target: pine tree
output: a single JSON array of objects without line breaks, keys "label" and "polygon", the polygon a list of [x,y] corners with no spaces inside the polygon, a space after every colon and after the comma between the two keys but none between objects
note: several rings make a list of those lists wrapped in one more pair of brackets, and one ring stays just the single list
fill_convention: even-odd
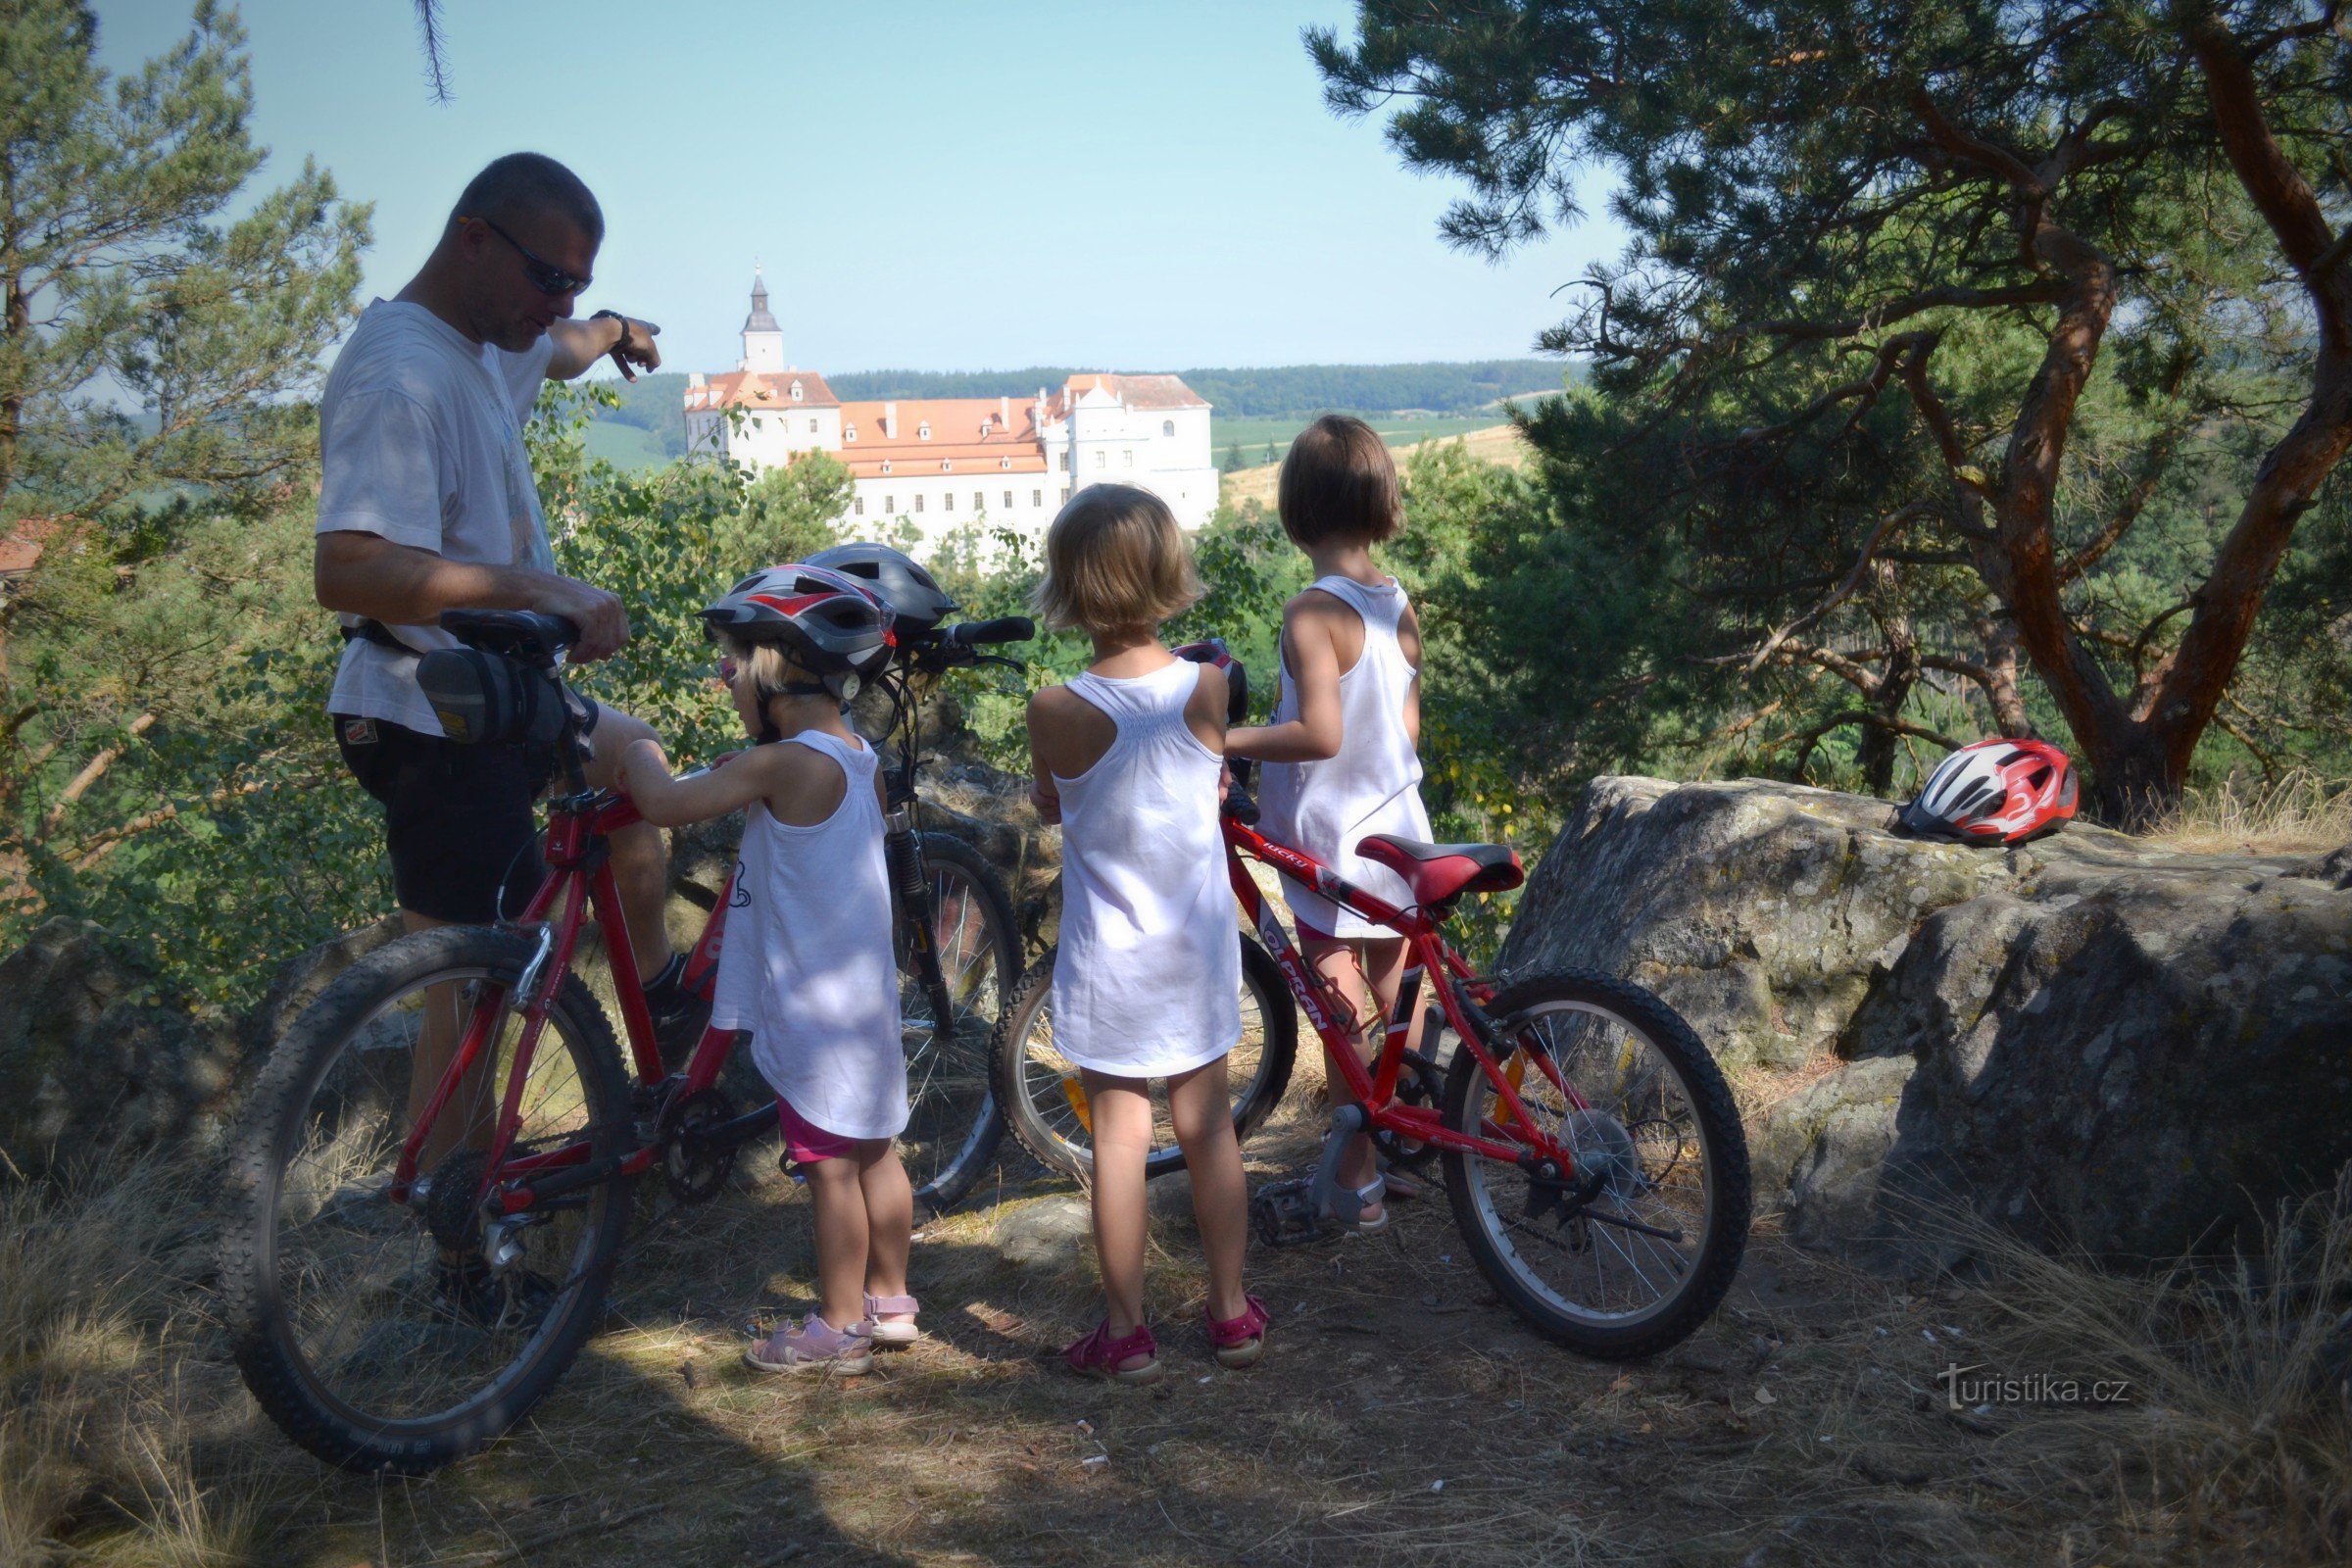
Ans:
[{"label": "pine tree", "polygon": [[1230,444],[1223,466],[1223,471],[1227,473],[1236,472],[1246,466],[1239,441]]},{"label": "pine tree", "polygon": [[[264,503],[315,450],[314,415],[297,396],[315,382],[319,355],[350,324],[369,209],[339,202],[331,175],[307,162],[292,182],[248,203],[243,217],[220,220],[268,155],[248,134],[253,93],[238,21],[199,0],[188,36],[134,74],[116,80],[95,63],[97,24],[89,7],[74,0],[19,0],[0,12],[0,71],[12,87],[0,106],[0,506],[85,517],[157,487],[202,492],[218,507]],[[134,405],[136,416],[113,406],[102,387]]]}]

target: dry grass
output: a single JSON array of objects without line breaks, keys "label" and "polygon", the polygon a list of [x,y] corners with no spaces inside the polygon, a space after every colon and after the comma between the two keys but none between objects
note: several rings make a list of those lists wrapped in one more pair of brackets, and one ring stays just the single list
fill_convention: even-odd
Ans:
[{"label": "dry grass", "polygon": [[[382,1482],[326,1471],[277,1438],[244,1398],[191,1279],[207,1251],[202,1173],[134,1165],[124,1178],[0,1193],[0,1333],[12,1396],[0,1417],[0,1563],[553,1566],[1041,1563],[1740,1564],[2315,1561],[2342,1538],[2351,1439],[2327,1337],[2352,1274],[2352,1201],[2298,1217],[2269,1263],[2228,1276],[2184,1273],[2162,1286],[2010,1250],[1985,1287],[1923,1289],[1867,1277],[1758,1232],[1735,1296],[1708,1328],[1672,1354],[1635,1367],[1585,1362],[1532,1336],[1497,1306],[1458,1243],[1442,1191],[1400,1207],[1386,1237],[1251,1256],[1252,1285],[1277,1315],[1268,1361],[1246,1374],[1215,1369],[1198,1324],[1203,1282],[1181,1214],[1158,1225],[1150,1281],[1172,1379],[1151,1392],[1078,1383],[1054,1358],[1099,1310],[1086,1267],[1015,1268],[997,1246],[1011,1213],[1069,1192],[1010,1165],[964,1208],[924,1228],[914,1258],[928,1340],[860,1380],[778,1383],[740,1368],[741,1324],[807,1306],[812,1259],[806,1198],[753,1149],[730,1192],[693,1211],[654,1203],[623,1263],[612,1317],[559,1391],[492,1451],[423,1482]],[[1937,1376],[1952,1361],[2132,1379],[2141,1401],[2114,1410],[1948,1410]],[[1304,1163],[1320,1117],[1308,1070],[1249,1156],[1256,1177]]]},{"label": "dry grass", "polygon": [[2269,784],[2232,777],[2216,788],[2189,790],[2180,803],[2148,832],[2155,844],[2184,853],[2290,854],[2324,852],[2352,843],[2352,786],[2296,768]]},{"label": "dry grass", "polygon": [[[1517,468],[1534,462],[1535,453],[1514,426],[1506,423],[1473,430],[1461,435],[1434,437],[1428,441],[1395,451],[1394,456],[1400,470],[1421,446],[1459,442],[1473,459]],[[1224,503],[1237,507],[1252,499],[1270,510],[1274,505],[1280,464],[1242,468],[1222,476],[1221,495]]]}]

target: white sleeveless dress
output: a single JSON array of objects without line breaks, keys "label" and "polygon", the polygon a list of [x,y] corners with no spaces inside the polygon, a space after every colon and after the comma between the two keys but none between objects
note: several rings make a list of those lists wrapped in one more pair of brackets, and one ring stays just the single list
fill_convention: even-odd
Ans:
[{"label": "white sleeveless dress", "polygon": [[1052,991],[1055,1048],[1073,1063],[1128,1077],[1161,1077],[1198,1068],[1231,1052],[1241,1036],[1238,923],[1223,858],[1217,792],[1222,760],[1193,734],[1184,717],[1201,666],[1180,660],[1148,675],[1120,680],[1081,673],[1067,688],[1114,719],[1117,738],[1100,760],[1076,779],[1055,778],[1062,814],[1062,915]]},{"label": "white sleeveless dress", "polygon": [[[1414,903],[1408,887],[1398,874],[1354,853],[1358,841],[1374,833],[1428,840],[1431,824],[1417,788],[1424,772],[1405,726],[1405,705],[1415,673],[1398,644],[1397,627],[1408,601],[1400,585],[1370,587],[1335,574],[1312,583],[1356,611],[1364,626],[1361,656],[1339,677],[1343,729],[1338,755],[1322,760],[1262,765],[1261,829],[1269,838],[1309,855],[1354,885],[1402,908]],[[1395,933],[1362,919],[1302,885],[1285,878],[1284,897],[1297,920],[1338,938],[1390,937]],[[1285,723],[1298,718],[1298,681],[1285,653],[1281,698],[1272,722]]]},{"label": "white sleeveless dress", "polygon": [[808,827],[779,823],[760,801],[750,805],[715,987],[712,1022],[716,1027],[751,1030],[753,1058],[765,1081],[808,1122],[840,1138],[864,1140],[894,1137],[906,1125],[908,1113],[883,821],[873,787],[878,759],[869,748],[810,729],[780,743],[804,746],[837,761],[847,779],[844,799],[828,819]]}]

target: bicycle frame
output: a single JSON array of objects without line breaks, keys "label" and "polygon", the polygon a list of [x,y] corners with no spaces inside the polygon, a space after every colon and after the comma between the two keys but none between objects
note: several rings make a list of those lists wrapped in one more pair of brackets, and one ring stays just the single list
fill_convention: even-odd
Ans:
[{"label": "bicycle frame", "polygon": [[[472,1006],[453,1057],[404,1144],[389,1196],[405,1202],[415,1185],[417,1161],[428,1133],[518,1001],[525,1020],[506,1085],[476,1202],[501,1183],[564,1172],[564,1180],[512,1189],[502,1194],[502,1210],[511,1216],[564,1191],[648,1170],[660,1152],[658,1141],[641,1135],[628,1153],[594,1163],[586,1140],[508,1160],[521,1117],[520,1098],[555,991],[573,961],[580,932],[592,907],[601,930],[639,1089],[651,1088],[664,1078],[659,1048],[609,859],[609,835],[643,820],[634,803],[612,791],[587,790],[552,802],[543,854],[550,870],[516,923],[540,928],[540,946],[514,990],[493,1004]],[[733,1031],[708,1026],[689,1058],[672,1103],[713,1086],[733,1042]],[[690,953],[686,984],[707,986],[720,954],[733,882],[730,876]],[[772,1121],[772,1110],[762,1107],[738,1119],[748,1123]]]},{"label": "bicycle frame", "polygon": [[[1516,1081],[1486,1044],[1494,1025],[1482,1008],[1495,987],[1475,974],[1440,934],[1440,921],[1421,908],[1401,909],[1348,882],[1311,857],[1273,841],[1229,812],[1221,818],[1230,882],[1252,930],[1280,966],[1296,999],[1323,1044],[1326,1061],[1339,1072],[1367,1117],[1369,1131],[1383,1129],[1429,1146],[1520,1164],[1553,1160],[1563,1177],[1574,1175],[1573,1150],[1544,1134],[1520,1098]],[[1376,1061],[1367,1069],[1352,1038],[1323,997],[1326,982],[1314,975],[1273,913],[1272,905],[1250,875],[1245,858],[1260,861],[1367,920],[1386,926],[1408,942],[1410,956]],[[1479,1136],[1446,1129],[1441,1108],[1398,1103],[1395,1096],[1425,974],[1441,976],[1436,995],[1463,1049],[1469,1050],[1495,1090],[1502,1117],[1483,1120]],[[1530,1059],[1577,1109],[1591,1108],[1545,1052],[1519,1052],[1520,1059]]]}]

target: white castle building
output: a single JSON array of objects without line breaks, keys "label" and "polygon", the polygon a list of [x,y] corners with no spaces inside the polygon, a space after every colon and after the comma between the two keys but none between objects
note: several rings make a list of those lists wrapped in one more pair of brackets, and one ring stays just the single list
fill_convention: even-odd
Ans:
[{"label": "white castle building", "polygon": [[865,519],[878,533],[910,523],[927,544],[964,523],[1010,524],[1038,534],[1074,489],[1096,482],[1128,482],[1157,493],[1187,530],[1206,522],[1218,502],[1219,478],[1211,458],[1210,407],[1174,374],[1080,374],[1032,397],[842,402],[817,372],[790,368],[762,280],[756,274],[738,369],[724,374],[691,373],[684,401],[689,452],[726,456],[756,472],[789,463],[804,452],[823,451],[848,466],[856,483],[848,520]]}]

